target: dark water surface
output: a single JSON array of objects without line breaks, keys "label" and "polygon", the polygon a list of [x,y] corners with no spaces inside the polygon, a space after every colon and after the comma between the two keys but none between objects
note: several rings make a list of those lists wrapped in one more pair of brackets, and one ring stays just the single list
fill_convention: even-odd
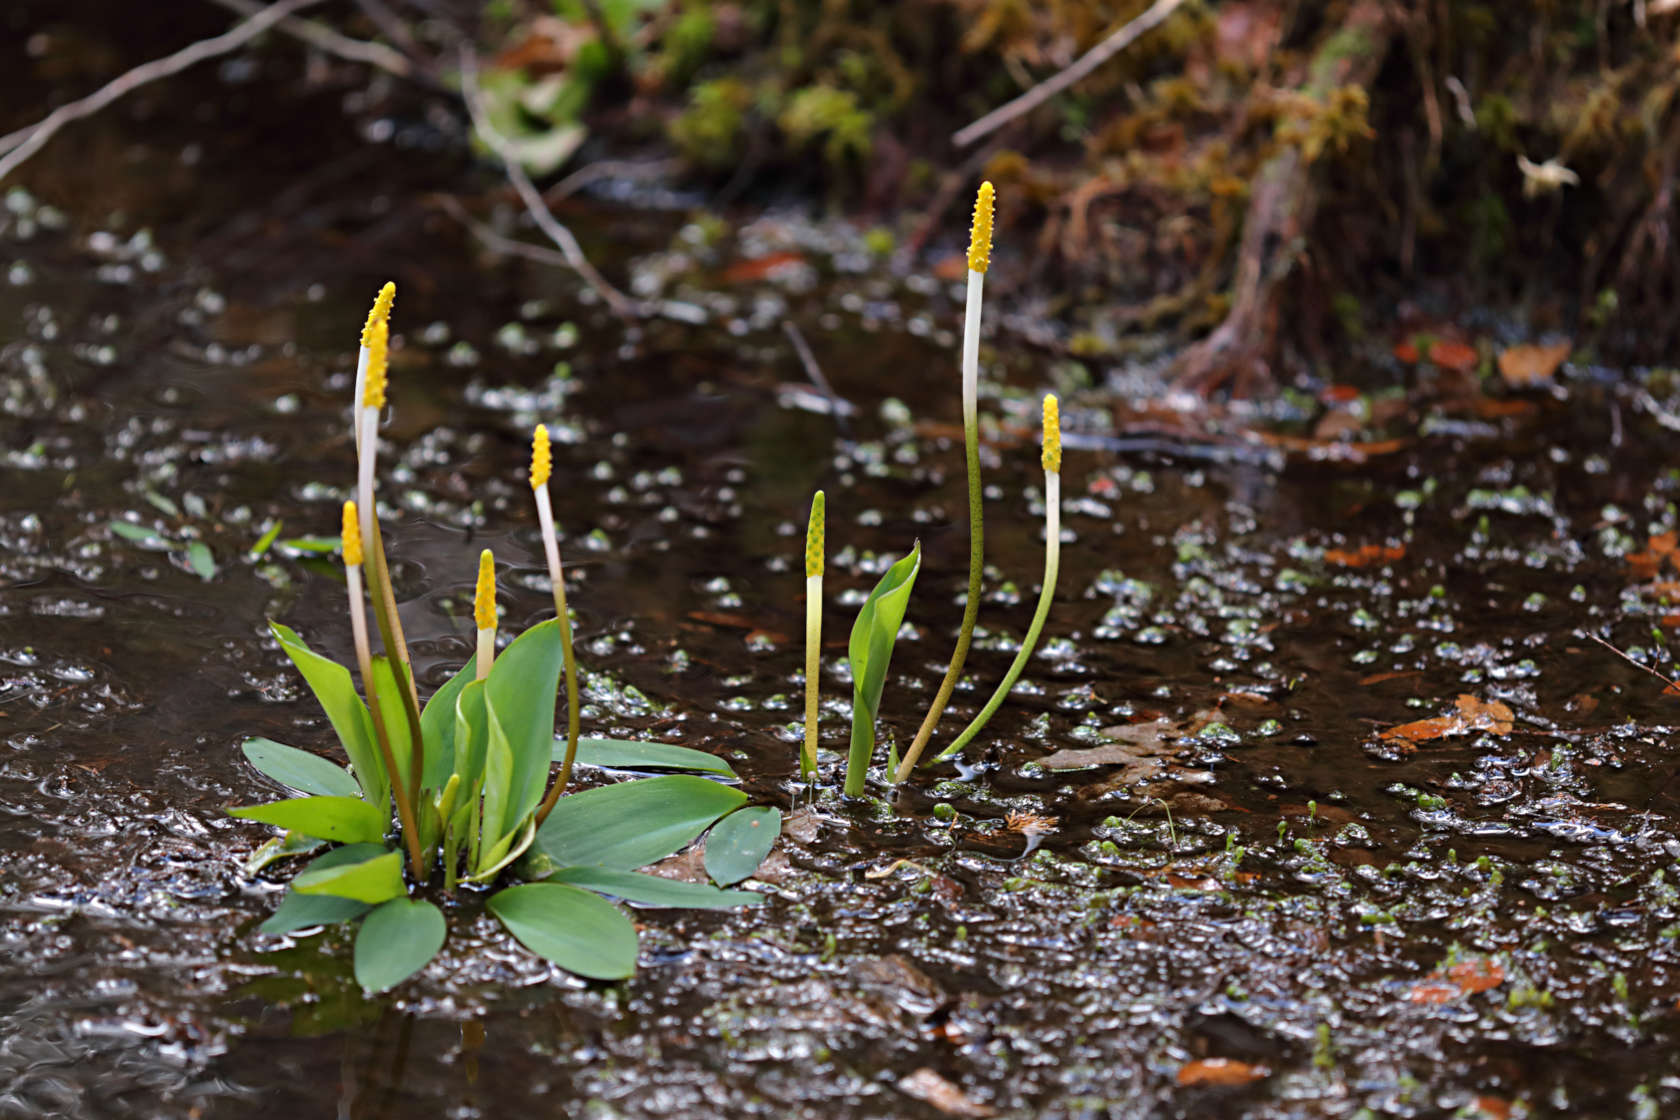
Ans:
[{"label": "dark water surface", "polygon": [[[1063,573],[1044,648],[963,769],[934,769],[895,799],[846,804],[836,795],[848,713],[842,642],[858,597],[917,536],[929,553],[884,708],[890,734],[911,733],[949,652],[965,565],[954,343],[961,293],[890,271],[842,224],[595,202],[563,211],[621,281],[669,313],[627,332],[559,272],[483,256],[428,192],[485,193],[441,107],[328,68],[313,85],[296,49],[281,43],[169,83],[64,134],[14,180],[0,220],[0,1116],[563,1116],[592,1117],[1662,1116],[1680,1114],[1680,782],[1664,685],[1585,638],[1595,632],[1670,673],[1665,578],[1626,558],[1676,526],[1673,435],[1651,417],[1673,385],[1573,369],[1564,389],[1517,403],[1422,399],[1392,423],[1405,446],[1355,462],[1241,442],[1242,430],[1292,431],[1299,402],[1188,439],[1147,408],[1160,387],[1138,375],[1094,391],[1081,367],[1000,333],[989,394],[988,597],[961,716],[990,693],[1030,616],[1040,565],[1036,397],[1055,388],[1084,446],[1067,454]],[[522,474],[529,426],[549,422],[592,730],[676,740],[730,757],[757,798],[799,808],[759,883],[768,904],[733,915],[642,911],[642,971],[623,986],[584,985],[532,960],[469,902],[455,911],[446,953],[391,997],[361,995],[342,930],[285,940],[256,933],[284,886],[241,865],[267,833],[222,812],[273,793],[236,751],[248,734],[324,749],[332,734],[265,629],[272,616],[338,657],[350,641],[332,568],[291,549],[246,555],[275,520],[285,536],[332,533],[354,466],[346,419],[354,341],[370,297],[386,277],[399,283],[384,522],[418,670],[434,686],[470,653],[473,558],[497,550],[510,630],[546,616],[540,552]],[[221,22],[209,5],[176,30],[117,34],[74,6],[21,3],[5,13],[4,128]],[[815,486],[829,490],[831,549],[823,793],[795,796],[804,504]],[[847,429],[816,410],[780,325],[797,320],[855,415]],[[1383,729],[1452,712],[1466,694],[1484,725],[1410,746]],[[1027,316],[1003,257],[994,322]],[[1340,379],[1381,384],[1401,376],[1350,354]],[[111,520],[150,527],[182,548],[120,538]],[[1058,771],[1053,752],[1107,747],[1091,766]],[[214,578],[193,571],[189,541],[208,547]]]}]

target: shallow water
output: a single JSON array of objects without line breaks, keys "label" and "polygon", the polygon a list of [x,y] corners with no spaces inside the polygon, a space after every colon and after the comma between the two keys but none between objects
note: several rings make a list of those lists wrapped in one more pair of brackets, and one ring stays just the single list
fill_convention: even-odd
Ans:
[{"label": "shallow water", "polygon": [[[1576,368],[1562,390],[1506,411],[1422,394],[1389,427],[1406,445],[1362,462],[1328,461],[1328,443],[1281,452],[1300,404],[1215,416],[1163,413],[1147,375],[1095,375],[1001,331],[988,392],[988,600],[958,715],[973,711],[1006,665],[1036,597],[1041,485],[1032,429],[1040,391],[1061,390],[1070,427],[1062,580],[1044,648],[963,769],[940,767],[892,799],[838,799],[847,710],[842,655],[851,599],[918,536],[928,555],[886,703],[885,732],[908,736],[944,664],[965,576],[953,344],[959,293],[890,270],[844,225],[742,213],[722,240],[676,211],[593,203],[566,211],[639,297],[665,299],[667,315],[627,333],[562,274],[484,256],[425,196],[485,190],[426,103],[343,104],[348,86],[302,86],[294,52],[280,44],[235,66],[207,69],[66,135],[20,176],[0,224],[0,421],[6,452],[0,546],[0,1114],[65,1116],[470,1115],[528,1110],[579,1116],[1663,1116],[1679,1109],[1680,788],[1663,685],[1586,638],[1595,632],[1672,676],[1662,589],[1627,556],[1676,523],[1670,434],[1642,406],[1642,379]],[[435,684],[470,651],[466,603],[479,547],[497,550],[510,630],[545,615],[541,557],[520,473],[530,424],[550,422],[591,729],[674,740],[729,756],[757,798],[799,808],[760,883],[768,904],[736,915],[642,911],[643,969],[623,986],[584,985],[532,960],[465,902],[443,956],[390,998],[359,993],[341,931],[290,940],[256,934],[284,881],[241,868],[266,832],[222,813],[271,792],[236,752],[248,734],[321,748],[331,735],[264,628],[273,616],[337,656],[349,642],[332,570],[285,548],[247,558],[264,529],[331,534],[353,463],[343,409],[365,301],[387,276],[398,281],[398,349],[381,497],[404,615],[422,679]],[[798,733],[803,503],[818,485],[829,491],[831,547],[823,791],[813,800],[790,785]],[[13,58],[4,80],[15,128],[31,95],[105,77],[98,51],[157,53],[160,42],[113,47],[86,31],[85,73]],[[1451,712],[1459,694],[1509,706],[1509,722],[1407,748],[1383,729]],[[780,326],[797,320],[854,415],[845,426],[819,411]],[[200,579],[187,553],[114,535],[113,519],[209,547],[215,577]],[[1340,380],[1383,385],[1405,374],[1366,355],[1348,355]],[[33,31],[79,25],[27,3],[5,17]],[[1049,755],[1108,746],[1106,764],[1056,771]],[[115,161],[95,188],[77,153]],[[1028,314],[999,284],[998,323]],[[369,124],[387,120],[391,139],[366,158]],[[795,253],[791,268],[736,267]]]}]

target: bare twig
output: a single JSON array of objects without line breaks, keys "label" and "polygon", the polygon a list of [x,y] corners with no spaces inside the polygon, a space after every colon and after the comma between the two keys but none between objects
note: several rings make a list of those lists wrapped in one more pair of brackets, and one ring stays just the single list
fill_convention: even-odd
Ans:
[{"label": "bare twig", "polygon": [[1645,665],[1635,660],[1627,653],[1595,634],[1587,633],[1587,637],[1603,646],[1631,665],[1656,677],[1669,687],[1665,690],[1680,693],[1680,684],[1653,668]]},{"label": "bare twig", "polygon": [[[288,17],[278,22],[277,30],[331,55],[354,63],[372,66],[405,80],[414,76],[414,64],[403,54],[383,44],[355,39],[344,35],[317,21]],[[264,9],[264,5],[255,0],[209,0],[218,6],[249,16]]]},{"label": "bare twig", "polygon": [[956,147],[965,147],[1014,119],[1031,111],[1086,77],[1149,31],[1161,24],[1182,4],[1183,0],[1157,0],[1150,7],[1091,49],[1069,66],[1016,98],[955,133],[951,139]]},{"label": "bare twig", "polygon": [[837,394],[823,372],[805,338],[795,323],[790,320],[784,320],[782,325],[808,377],[816,388],[828,399],[831,412],[843,433],[847,425],[846,417],[853,411],[853,407]]},{"label": "bare twig", "polygon": [[612,178],[639,179],[655,178],[681,169],[683,161],[677,158],[638,161],[616,160],[602,160],[591,163],[568,175],[542,193],[544,201],[550,204],[559,202],[598,180]]},{"label": "bare twig", "polygon": [[88,96],[61,106],[35,125],[0,139],[0,150],[6,153],[0,160],[0,182],[38,151],[66,124],[93,115],[133,90],[178,73],[202,61],[234,51],[295,12],[321,0],[283,0],[259,12],[220,35],[197,41],[167,56],[145,63],[126,72]]},{"label": "bare twig", "polygon": [[554,217],[506,140],[491,124],[485,111],[477,79],[477,61],[472,49],[463,43],[460,53],[461,92],[476,131],[496,154],[527,211],[540,230],[558,247],[566,263],[622,318],[631,319],[639,317],[641,309],[607,281],[590,263],[574,235]]}]

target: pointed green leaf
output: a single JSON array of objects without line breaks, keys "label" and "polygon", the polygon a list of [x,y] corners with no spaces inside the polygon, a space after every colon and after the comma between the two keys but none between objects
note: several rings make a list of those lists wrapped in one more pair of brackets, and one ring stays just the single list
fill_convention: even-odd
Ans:
[{"label": "pointed green leaf", "polygon": [[480,831],[482,857],[474,871],[482,871],[501,858],[508,848],[501,842],[507,840],[518,822],[511,817],[511,803],[515,800],[512,787],[515,758],[487,690],[484,697],[484,712],[488,743],[483,782],[483,803]]},{"label": "pointed green leaf", "polygon": [[274,935],[287,934],[300,929],[334,924],[359,917],[370,909],[368,904],[350,899],[324,895],[301,894],[293,890],[288,890],[274,914],[258,927],[261,932]]},{"label": "pointed green leaf", "polygon": [[504,833],[536,809],[544,794],[548,780],[560,676],[563,665],[563,645],[557,620],[551,619],[528,629],[498,655],[485,683],[486,700],[493,706],[507,738],[513,761]]},{"label": "pointed green leaf", "polygon": [[746,803],[746,795],[736,789],[693,775],[674,775],[628,781],[561,797],[539,831],[535,846],[561,867],[594,866],[617,870],[634,870],[676,852],[695,839],[718,818]]},{"label": "pointed green leaf", "polygon": [[[668,769],[716,774],[732,779],[738,777],[728,762],[704,751],[665,743],[610,739],[580,738],[575,759],[575,764],[622,770]],[[551,756],[554,761],[563,761],[566,745],[564,737],[555,739]]]},{"label": "pointed green leaf", "polygon": [[131,522],[114,520],[109,523],[109,528],[117,535],[132,542],[149,548],[164,549],[174,547],[170,541],[160,535],[155,529]]},{"label": "pointed green leaf", "polygon": [[356,692],[348,669],[314,652],[287,626],[270,622],[271,631],[310,686],[345,750],[366,800],[383,811],[388,808],[390,788],[373,735],[371,720],[365,704]]},{"label": "pointed green leaf", "polygon": [[911,553],[892,565],[872,590],[855,621],[849,640],[849,658],[854,684],[851,743],[844,792],[850,796],[862,795],[864,779],[875,747],[875,724],[892,652],[922,560],[918,541]]},{"label": "pointed green leaf", "polygon": [[292,885],[293,890],[301,894],[330,896],[353,899],[364,903],[375,904],[407,894],[402,874],[402,853],[391,851],[379,853],[361,861],[326,867],[313,866],[296,877]]},{"label": "pointed green leaf", "polygon": [[704,858],[706,871],[714,881],[723,886],[729,886],[751,876],[769,853],[780,832],[781,812],[775,807],[756,806],[744,808],[727,816],[715,826],[707,836]]},{"label": "pointed green leaf", "polygon": [[382,838],[388,824],[388,814],[365,801],[355,798],[335,796],[315,796],[231,809],[228,814],[238,818],[262,822],[322,839],[346,843],[377,842]]},{"label": "pointed green leaf", "polygon": [[368,915],[357,935],[354,952],[354,971],[358,983],[369,992],[384,992],[396,986],[420,970],[434,957],[445,941],[447,928],[443,914],[430,902],[402,898],[385,902]]},{"label": "pointed green leaf", "polygon": [[354,778],[337,764],[308,752],[263,738],[250,738],[242,746],[242,751],[249,762],[263,774],[285,786],[303,793],[331,796],[359,797],[359,788]]},{"label": "pointed green leaf", "polygon": [[195,540],[190,542],[186,546],[188,561],[193,570],[202,580],[209,581],[216,575],[217,567],[212,552],[202,541]]},{"label": "pointed green leaf", "polygon": [[398,772],[396,778],[406,788],[412,766],[412,743],[406,711],[396,674],[399,670],[396,663],[384,655],[374,655],[371,660],[371,671],[374,682],[374,692]]},{"label": "pointed green leaf", "polygon": [[471,660],[430,697],[421,712],[421,728],[426,750],[422,780],[424,789],[441,790],[455,769],[454,752],[457,701],[464,686],[474,679],[476,665]]},{"label": "pointed green leaf", "polygon": [[634,926],[623,912],[597,895],[570,885],[539,883],[510,887],[489,898],[488,908],[525,948],[580,976],[598,979],[622,979],[634,974],[638,947]]},{"label": "pointed green leaf", "polygon": [[460,776],[463,790],[468,791],[477,788],[482,779],[488,745],[488,728],[485,716],[484,683],[479,681],[471,681],[464,685],[455,702],[454,759],[454,772]]},{"label": "pointed green leaf", "polygon": [[634,903],[655,907],[693,909],[723,909],[762,903],[765,896],[751,891],[721,890],[710,885],[684,882],[639,872],[573,867],[554,872],[550,881],[569,884]]}]

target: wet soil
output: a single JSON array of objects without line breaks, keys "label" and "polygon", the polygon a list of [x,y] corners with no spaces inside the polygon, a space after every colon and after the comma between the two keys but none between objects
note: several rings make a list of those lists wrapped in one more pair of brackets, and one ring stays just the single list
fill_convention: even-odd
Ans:
[{"label": "wet soil", "polygon": [[[885,734],[910,734],[949,654],[966,556],[954,344],[961,294],[872,256],[857,231],[788,212],[691,216],[668,196],[568,210],[615,276],[667,313],[628,331],[556,271],[484,255],[427,197],[492,190],[437,104],[354,100],[361,76],[314,75],[279,42],[75,128],[7,186],[0,241],[0,1114],[27,1116],[563,1115],[593,1117],[1665,1116],[1680,1110],[1680,764],[1668,746],[1680,702],[1588,634],[1671,676],[1677,475],[1667,464],[1676,385],[1660,374],[1573,367],[1550,392],[1438,391],[1384,360],[1350,353],[1338,381],[1409,387],[1405,405],[1366,443],[1310,438],[1318,404],[1300,395],[1248,410],[1165,411],[1149,371],[1092,371],[1000,330],[988,350],[988,603],[947,734],[988,695],[1031,616],[1042,544],[1033,420],[1041,391],[1062,391],[1069,427],[1062,578],[1044,649],[968,760],[856,803],[837,796],[849,701],[842,653],[851,611],[883,566],[919,536],[928,554],[885,704]],[[283,875],[242,868],[266,832],[223,814],[270,792],[236,751],[248,734],[324,748],[332,736],[264,628],[275,617],[337,656],[350,640],[331,566],[282,543],[253,558],[259,538],[331,533],[353,468],[345,405],[365,302],[387,276],[400,285],[384,523],[419,673],[433,685],[469,654],[473,557],[488,544],[502,560],[509,627],[543,617],[542,560],[520,473],[529,425],[549,422],[591,729],[678,741],[730,757],[755,796],[796,810],[748,913],[642,912],[642,971],[622,986],[579,983],[533,960],[465,903],[443,957],[391,997],[360,993],[341,931],[278,939],[255,932],[283,891]],[[46,96],[102,80],[160,44],[113,45],[55,7],[9,11],[8,129]],[[822,789],[796,787],[804,502],[818,485],[829,491],[831,559]],[[798,321],[851,415],[840,423],[808,385],[781,327]],[[30,33],[89,39],[67,74],[24,51]]]}]

